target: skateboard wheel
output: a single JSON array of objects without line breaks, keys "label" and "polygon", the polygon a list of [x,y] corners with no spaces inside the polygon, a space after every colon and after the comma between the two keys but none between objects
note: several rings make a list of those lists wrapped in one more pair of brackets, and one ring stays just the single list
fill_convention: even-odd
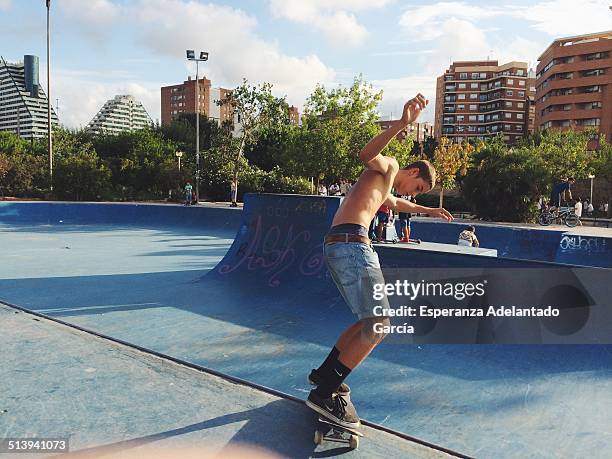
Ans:
[{"label": "skateboard wheel", "polygon": [[357,449],[359,446],[359,437],[356,435],[351,435],[349,443],[350,448],[353,449]]},{"label": "skateboard wheel", "polygon": [[318,430],[316,430],[314,434],[314,443],[317,445],[321,445],[323,442],[323,438],[324,436],[322,432]]}]

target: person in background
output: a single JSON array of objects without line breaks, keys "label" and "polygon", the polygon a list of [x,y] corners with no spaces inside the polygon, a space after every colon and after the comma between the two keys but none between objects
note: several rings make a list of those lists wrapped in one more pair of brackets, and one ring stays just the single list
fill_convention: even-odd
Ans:
[{"label": "person in background", "polygon": [[340,196],[340,187],[337,183],[333,183],[329,188],[329,195],[332,196]]},{"label": "person in background", "polygon": [[232,180],[231,184],[230,185],[230,200],[231,202],[230,207],[237,207],[237,184],[236,180]]},{"label": "person in background", "polygon": [[376,240],[381,241],[383,240],[383,229],[386,224],[390,221],[391,212],[391,208],[385,204],[381,205],[376,214],[377,220],[378,222],[376,228]]},{"label": "person in background", "polygon": [[[399,212],[399,223],[401,234],[400,242],[410,242],[410,236],[411,230],[410,221],[412,214],[408,212]],[[416,203],[416,199],[411,196],[402,196],[402,198],[414,203]]]},{"label": "person in background", "polygon": [[340,180],[340,195],[342,196],[346,196],[346,193],[347,195],[349,189],[349,185],[347,180],[343,178],[343,179]]},{"label": "person in background", "polygon": [[572,176],[568,179],[554,185],[551,194],[550,204],[552,207],[559,208],[562,200],[562,195],[564,201],[568,201],[572,200],[571,189],[571,185],[575,184],[575,180]]},{"label": "person in background", "polygon": [[318,194],[321,196],[327,196],[328,194],[326,186],[322,183],[320,183],[318,187]]},{"label": "person in background", "polygon": [[475,247],[479,247],[479,242],[476,236],[475,231],[475,227],[471,225],[464,230],[460,233],[458,241],[458,245],[463,246]]},{"label": "person in background", "polygon": [[578,218],[578,225],[582,227],[582,224],[580,220],[582,216],[583,209],[583,205],[582,201],[580,197],[578,197],[576,202],[574,206],[574,210],[575,214]]},{"label": "person in background", "polygon": [[184,188],[185,198],[185,205],[188,206],[193,204],[193,188],[189,181],[187,182]]},{"label": "person in background", "polygon": [[589,217],[592,216],[593,212],[594,212],[594,208],[592,204],[588,198],[586,201],[586,208],[584,208],[584,210]]}]

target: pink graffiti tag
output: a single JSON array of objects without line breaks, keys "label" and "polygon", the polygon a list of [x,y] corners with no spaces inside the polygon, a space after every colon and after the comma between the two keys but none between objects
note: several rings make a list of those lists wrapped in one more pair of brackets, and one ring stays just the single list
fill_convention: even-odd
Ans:
[{"label": "pink graffiti tag", "polygon": [[[260,215],[256,220],[252,234],[248,241],[242,244],[231,261],[220,267],[218,273],[223,274],[229,274],[244,265],[249,271],[261,271],[271,276],[267,279],[268,286],[277,287],[281,284],[280,276],[296,264],[299,273],[306,276],[318,275],[323,271],[325,266],[322,249],[322,242],[313,246],[311,240],[313,235],[307,230],[295,231],[293,223],[285,230],[277,225],[272,226],[264,233],[262,227],[262,218]],[[300,253],[306,254],[298,259]],[[305,244],[307,249],[303,250]]]}]

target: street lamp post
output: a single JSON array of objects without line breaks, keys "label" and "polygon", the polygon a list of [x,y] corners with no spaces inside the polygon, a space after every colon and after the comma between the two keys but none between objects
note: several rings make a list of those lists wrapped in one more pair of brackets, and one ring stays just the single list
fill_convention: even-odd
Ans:
[{"label": "street lamp post", "polygon": [[175,154],[178,159],[178,170],[180,174],[181,168],[181,158],[183,154],[183,152],[181,151],[176,151],[176,153]]},{"label": "street lamp post", "polygon": [[590,180],[590,203],[593,204],[593,179],[596,177],[592,174],[591,173],[588,177]]},{"label": "street lamp post", "polygon": [[50,190],[53,191],[53,161],[52,138],[51,113],[51,102],[50,79],[50,4],[51,0],[46,0],[47,16],[47,104],[48,108],[47,113],[47,120],[48,124],[47,128],[48,132],[48,149],[49,161],[50,183]]},{"label": "street lamp post", "polygon": [[200,57],[196,59],[194,50],[186,50],[186,55],[188,60],[196,62],[196,88],[195,95],[196,133],[196,202],[199,202],[200,165],[199,144],[199,109],[200,105],[199,96],[199,62],[203,62],[208,60],[208,52],[200,51]]}]

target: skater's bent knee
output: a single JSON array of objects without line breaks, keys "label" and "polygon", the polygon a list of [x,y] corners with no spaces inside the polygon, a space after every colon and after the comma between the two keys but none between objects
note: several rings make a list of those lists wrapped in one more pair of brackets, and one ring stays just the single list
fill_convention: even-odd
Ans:
[{"label": "skater's bent knee", "polygon": [[371,317],[373,318],[362,319],[363,325],[361,332],[362,339],[363,339],[372,344],[377,345],[384,339],[387,334],[386,330],[388,330],[390,325],[390,320],[386,317]]}]

